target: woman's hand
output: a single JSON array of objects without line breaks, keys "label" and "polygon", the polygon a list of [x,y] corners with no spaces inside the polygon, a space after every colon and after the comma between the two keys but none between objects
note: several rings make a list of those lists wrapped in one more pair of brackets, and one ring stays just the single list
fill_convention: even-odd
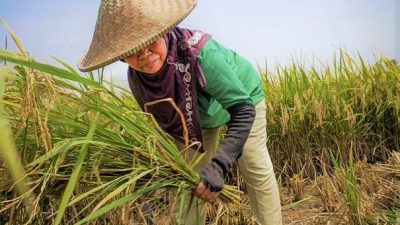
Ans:
[{"label": "woman's hand", "polygon": [[197,188],[195,192],[195,195],[199,198],[207,202],[214,202],[217,198],[220,192],[221,191],[214,192],[212,191],[208,188],[207,187],[203,181],[201,181]]}]

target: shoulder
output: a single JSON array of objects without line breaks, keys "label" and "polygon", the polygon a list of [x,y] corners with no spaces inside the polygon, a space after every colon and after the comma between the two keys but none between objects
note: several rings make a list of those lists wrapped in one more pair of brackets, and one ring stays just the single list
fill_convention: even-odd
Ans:
[{"label": "shoulder", "polygon": [[222,50],[223,48],[224,47],[215,40],[216,39],[210,38],[205,44],[202,50],[199,55],[200,56],[204,56],[211,53],[216,53]]},{"label": "shoulder", "polygon": [[214,39],[210,38],[205,44],[201,51],[200,52],[197,58],[198,58],[199,62],[203,69],[212,69],[215,65],[216,64],[220,64],[224,61],[226,54],[226,49],[221,45]]}]

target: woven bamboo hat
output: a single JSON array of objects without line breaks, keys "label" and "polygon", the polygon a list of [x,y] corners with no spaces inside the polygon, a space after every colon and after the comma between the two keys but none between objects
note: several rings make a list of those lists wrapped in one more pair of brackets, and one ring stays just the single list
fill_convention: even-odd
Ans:
[{"label": "woven bamboo hat", "polygon": [[179,23],[192,11],[196,4],[197,0],[101,0],[98,16],[91,44],[87,53],[83,58],[78,67],[81,71],[85,72],[97,69],[129,56],[138,52],[175,27]]}]

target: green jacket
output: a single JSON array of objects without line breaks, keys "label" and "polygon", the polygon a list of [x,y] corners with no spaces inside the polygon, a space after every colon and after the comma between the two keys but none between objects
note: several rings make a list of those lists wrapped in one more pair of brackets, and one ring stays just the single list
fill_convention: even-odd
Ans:
[{"label": "green jacket", "polygon": [[198,59],[204,74],[206,81],[206,85],[202,90],[198,90],[198,101],[201,121],[203,128],[214,128],[222,125],[229,121],[229,113],[225,110],[229,107],[243,101],[255,104],[259,103],[264,97],[260,76],[250,62],[235,52],[221,45],[213,39],[209,39],[198,56]]}]

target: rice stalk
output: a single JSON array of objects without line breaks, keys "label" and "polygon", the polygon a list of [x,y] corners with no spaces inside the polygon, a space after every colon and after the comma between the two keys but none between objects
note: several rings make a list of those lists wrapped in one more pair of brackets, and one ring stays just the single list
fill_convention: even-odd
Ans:
[{"label": "rice stalk", "polygon": [[[83,144],[78,157],[78,158],[77,162],[74,168],[64,192],[55,220],[55,224],[57,225],[61,223],[62,218],[68,203],[73,192],[73,190],[79,178],[82,165],[88,153],[89,145],[87,144]],[[85,139],[88,141],[92,140],[98,118],[100,113],[96,113],[96,115],[93,121],[90,126],[89,131]]]},{"label": "rice stalk", "polygon": [[0,155],[6,166],[10,174],[13,181],[16,182],[17,189],[20,196],[25,196],[25,200],[24,203],[28,212],[33,212],[33,207],[30,201],[33,197],[30,193],[30,188],[27,184],[25,172],[16,148],[13,142],[12,138],[12,134],[10,130],[9,124],[4,114],[4,105],[2,100],[4,97],[5,83],[4,74],[6,74],[8,69],[7,67],[2,67],[4,68],[0,68],[0,126],[0,130],[2,130],[2,134],[0,138]]},{"label": "rice stalk", "polygon": [[[35,203],[37,207],[49,196],[60,195],[65,186],[64,195],[55,220],[56,224],[69,221],[79,224],[98,219],[110,212],[138,200],[160,188],[175,189],[186,187],[184,192],[189,192],[200,182],[200,177],[186,161],[172,139],[152,124],[145,114],[132,107],[136,105],[132,100],[126,101],[127,90],[119,95],[105,86],[99,81],[94,80],[94,76],[85,77],[80,75],[69,66],[67,70],[46,64],[36,62],[17,53],[0,50],[0,58],[18,65],[19,70],[13,70],[9,76],[21,77],[23,82],[25,76],[32,76],[31,70],[51,81],[43,83],[52,86],[46,89],[55,99],[51,101],[39,101],[30,105],[37,114],[37,118],[46,118],[50,139],[51,149],[46,150],[46,140],[35,137],[43,134],[44,130],[33,126],[26,126],[27,130],[33,129],[38,131],[37,135],[33,132],[25,132],[26,137],[16,139],[20,146],[38,146],[36,156],[26,164],[27,176],[33,180],[33,185],[38,195],[38,199]],[[237,189],[226,186],[220,196],[221,200],[238,202],[239,198]],[[94,120],[95,114],[99,115],[97,126],[92,139],[86,139],[89,129],[89,124]],[[9,118],[14,122],[16,128],[26,119],[8,113]],[[89,145],[91,154],[83,160],[84,151],[79,149]],[[39,218],[40,212],[31,215],[31,220],[42,223],[43,219]],[[9,111],[15,111],[22,109],[19,105],[8,104]],[[71,216],[63,212],[69,209],[80,209]],[[118,179],[131,172],[134,179]],[[53,215],[46,219],[53,221]],[[19,97],[17,101],[22,101],[23,97]],[[72,162],[76,161],[75,170]]]}]

